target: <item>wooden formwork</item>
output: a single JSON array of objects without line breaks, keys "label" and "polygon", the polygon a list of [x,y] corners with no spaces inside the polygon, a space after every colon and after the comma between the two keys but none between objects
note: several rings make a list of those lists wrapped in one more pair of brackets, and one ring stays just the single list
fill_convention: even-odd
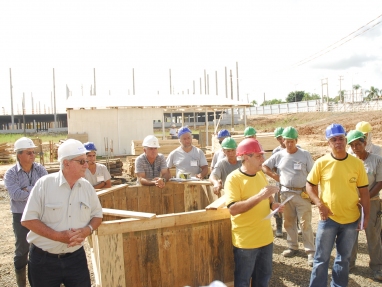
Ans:
[{"label": "wooden formwork", "polygon": [[[225,208],[210,210],[203,209],[209,202],[201,184],[189,183],[175,183],[169,182],[164,189],[153,187],[131,187],[124,185],[116,186],[98,193],[103,208],[109,208],[99,228],[92,234],[92,256],[94,272],[97,286],[146,286],[150,287],[185,286],[205,286],[215,280],[219,280],[223,282],[232,282],[234,266],[231,239],[231,225],[229,211]],[[123,218],[125,212],[117,210],[113,213],[110,209],[126,210],[126,217],[130,215],[138,218]],[[136,217],[131,210],[137,211]]]}]

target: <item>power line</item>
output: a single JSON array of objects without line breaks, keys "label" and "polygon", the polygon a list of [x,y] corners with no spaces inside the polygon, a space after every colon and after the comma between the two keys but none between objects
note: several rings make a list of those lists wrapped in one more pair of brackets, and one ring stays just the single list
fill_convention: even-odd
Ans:
[{"label": "power line", "polygon": [[[382,14],[377,17],[353,32],[327,47],[298,62],[294,64],[291,68],[294,68],[305,64],[323,55],[324,55],[337,48],[352,40],[366,32],[382,22],[382,21],[380,21],[371,26],[359,33],[348,39],[347,38],[368,26],[371,23],[382,17]],[[344,40],[347,39],[346,41]]]}]

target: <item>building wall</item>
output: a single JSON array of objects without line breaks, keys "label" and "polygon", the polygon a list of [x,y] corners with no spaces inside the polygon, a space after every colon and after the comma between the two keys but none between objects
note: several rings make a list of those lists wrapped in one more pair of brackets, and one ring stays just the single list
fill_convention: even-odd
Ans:
[{"label": "building wall", "polygon": [[94,142],[97,148],[97,155],[106,155],[105,146],[105,138],[108,138],[109,144],[109,150],[111,147],[111,141],[113,141],[113,155],[122,155],[131,154],[131,144],[132,140],[143,140],[146,135],[153,134],[153,121],[162,118],[163,113],[163,109],[133,109],[92,109],[68,110],[68,133],[87,133],[89,141]]}]

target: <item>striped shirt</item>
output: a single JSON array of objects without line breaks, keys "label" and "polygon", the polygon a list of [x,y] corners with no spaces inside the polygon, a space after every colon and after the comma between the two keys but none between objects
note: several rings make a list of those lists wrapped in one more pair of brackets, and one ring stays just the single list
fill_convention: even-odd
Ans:
[{"label": "striped shirt", "polygon": [[[4,184],[8,191],[10,198],[10,204],[12,213],[23,213],[26,204],[29,196],[30,192],[34,186],[38,179],[48,174],[44,166],[38,163],[33,163],[32,169],[27,174],[23,169],[18,161],[14,166],[7,170],[4,176]],[[23,190],[25,187],[28,191]]]},{"label": "striped shirt", "polygon": [[145,178],[148,180],[152,180],[152,179],[160,176],[162,170],[166,169],[167,171],[167,167],[165,158],[163,154],[158,154],[153,164],[150,163],[147,158],[145,153],[142,154],[136,158],[135,163],[135,173],[145,173]]}]

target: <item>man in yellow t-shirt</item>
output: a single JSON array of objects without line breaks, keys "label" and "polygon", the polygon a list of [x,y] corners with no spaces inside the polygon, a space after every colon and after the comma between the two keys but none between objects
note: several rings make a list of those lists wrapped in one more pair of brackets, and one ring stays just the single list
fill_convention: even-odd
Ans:
[{"label": "man in yellow t-shirt", "polygon": [[[307,178],[306,190],[312,200],[319,209],[320,218],[316,235],[316,249],[309,287],[314,287],[327,286],[328,267],[331,253],[334,243],[335,243],[337,253],[332,270],[332,279],[331,286],[347,286],[349,274],[349,263],[351,252],[357,236],[357,230],[362,230],[366,228],[368,223],[370,202],[368,188],[368,179],[362,161],[346,153],[346,133],[343,127],[338,124],[332,124],[326,128],[326,136],[331,152],[317,160]],[[318,194],[318,184],[320,184],[321,191]],[[360,195],[360,204],[363,207],[358,206],[359,199]],[[365,216],[361,216],[360,209],[364,215]]]},{"label": "man in yellow t-shirt", "polygon": [[279,191],[276,186],[268,186],[268,183],[262,171],[262,164],[264,161],[263,152],[257,140],[250,138],[243,140],[238,146],[236,150],[236,154],[242,162],[242,166],[228,175],[224,187],[226,199],[226,203],[231,215],[232,229],[232,237],[235,266],[234,277],[234,283],[235,287],[249,286],[251,278],[259,287],[268,286],[272,271],[273,235],[270,219],[263,219],[270,213],[270,209],[275,209],[279,207],[279,203],[274,203],[273,194]]}]

